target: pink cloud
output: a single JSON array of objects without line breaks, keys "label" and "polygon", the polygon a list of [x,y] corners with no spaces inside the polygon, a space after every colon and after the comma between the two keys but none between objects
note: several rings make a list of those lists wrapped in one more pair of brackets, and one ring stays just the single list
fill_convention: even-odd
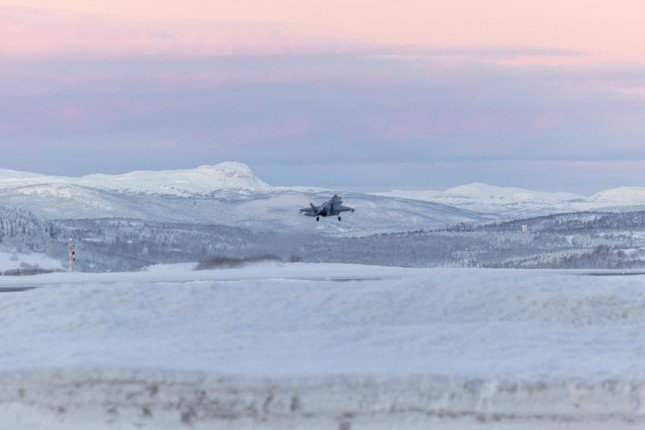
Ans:
[{"label": "pink cloud", "polygon": [[5,7],[0,9],[0,52],[14,56],[75,54],[100,55],[280,55],[331,52],[349,52],[366,47],[512,47],[545,47],[585,52],[585,56],[529,56],[513,58],[509,64],[580,64],[591,62],[645,62],[645,52],[642,42],[645,38],[645,4],[642,0],[590,1],[564,0],[475,2],[471,0],[434,1],[402,0],[398,2],[375,1],[343,1],[251,0],[228,2],[209,0],[199,2],[142,0],[135,2],[120,0],[107,2],[95,0],[4,0]]},{"label": "pink cloud", "polygon": [[161,21],[142,20],[127,15],[117,16],[62,11],[38,8],[12,7],[0,7],[0,51],[5,59],[35,59],[74,55],[101,57],[162,56],[240,55],[275,55],[317,53],[333,50],[325,39],[312,40],[296,31],[286,23],[234,21],[216,18],[205,20],[196,16],[192,21],[175,20]]}]

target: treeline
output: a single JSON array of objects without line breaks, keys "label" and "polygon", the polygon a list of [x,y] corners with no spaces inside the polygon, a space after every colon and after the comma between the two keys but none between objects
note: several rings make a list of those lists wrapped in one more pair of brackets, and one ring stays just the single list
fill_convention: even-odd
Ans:
[{"label": "treeline", "polygon": [[316,254],[304,254],[307,261],[334,262],[343,262],[414,267],[506,267],[531,268],[645,268],[645,211],[623,213],[587,213],[561,214],[502,223],[482,225],[461,225],[441,231],[418,231],[403,233],[383,234],[357,238],[317,238],[315,245]]},{"label": "treeline", "polygon": [[310,233],[269,232],[230,226],[142,221],[135,219],[100,219],[44,221],[28,212],[0,206],[0,248],[5,251],[40,252],[63,261],[67,260],[68,238],[73,238],[77,246],[77,269],[93,271],[116,270],[135,270],[152,264],[209,261],[250,261],[270,254],[283,261],[293,259],[308,262],[332,262],[417,267],[511,267],[534,268],[645,268],[645,211],[620,213],[588,213],[562,214],[488,225],[461,225],[448,229],[433,231],[416,230],[405,233],[376,234],[362,237],[333,236]]}]

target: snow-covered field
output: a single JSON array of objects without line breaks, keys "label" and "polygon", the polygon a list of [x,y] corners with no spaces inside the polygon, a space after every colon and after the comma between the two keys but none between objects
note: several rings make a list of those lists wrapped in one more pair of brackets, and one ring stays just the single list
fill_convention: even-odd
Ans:
[{"label": "snow-covered field", "polygon": [[25,278],[0,278],[0,428],[269,428],[322,428],[345,429],[376,428],[640,428],[645,422],[645,275],[632,272],[541,271],[484,269],[416,269],[326,264],[275,264],[214,271],[191,271],[192,265],[184,264],[131,273],[55,273]]},{"label": "snow-covered field", "polygon": [[0,251],[0,274],[4,274],[5,271],[10,271],[14,269],[29,267],[36,267],[45,270],[63,270],[63,265],[61,261],[52,258],[46,255],[39,253],[4,252]]}]

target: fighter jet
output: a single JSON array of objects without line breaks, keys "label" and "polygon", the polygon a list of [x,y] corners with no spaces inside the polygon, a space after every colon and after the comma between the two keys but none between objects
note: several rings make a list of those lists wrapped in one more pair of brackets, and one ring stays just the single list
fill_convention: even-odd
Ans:
[{"label": "fighter jet", "polygon": [[333,197],[318,207],[311,203],[310,202],[310,207],[306,208],[300,209],[299,213],[304,213],[305,216],[314,217],[319,221],[320,217],[337,216],[338,220],[341,221],[341,212],[354,212],[355,208],[348,207],[342,205],[342,199],[338,195],[334,195]]}]

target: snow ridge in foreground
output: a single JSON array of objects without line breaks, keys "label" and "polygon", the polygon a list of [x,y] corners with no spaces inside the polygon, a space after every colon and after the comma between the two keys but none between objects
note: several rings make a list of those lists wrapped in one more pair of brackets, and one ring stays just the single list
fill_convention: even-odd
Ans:
[{"label": "snow ridge in foreground", "polygon": [[575,271],[452,269],[410,269],[353,265],[347,264],[264,264],[229,270],[194,271],[186,264],[133,273],[57,273],[22,279],[0,279],[0,289],[20,286],[34,289],[0,294],[0,338],[9,346],[0,353],[0,428],[223,428],[258,429],[461,428],[615,428],[645,425],[645,366],[643,362],[645,315],[644,275],[637,271]]},{"label": "snow ridge in foreground", "polygon": [[549,428],[590,428],[590,425],[619,427],[645,424],[645,380],[588,382],[577,380],[559,380],[535,382],[488,380],[478,380],[425,376],[387,378],[348,377],[344,378],[260,379],[225,378],[196,373],[120,370],[26,372],[0,375],[0,422],[27,429],[37,427],[46,416],[47,428],[178,428],[253,428],[257,429],[312,428],[427,428],[499,427],[501,421],[520,427],[530,424],[532,429]]}]

